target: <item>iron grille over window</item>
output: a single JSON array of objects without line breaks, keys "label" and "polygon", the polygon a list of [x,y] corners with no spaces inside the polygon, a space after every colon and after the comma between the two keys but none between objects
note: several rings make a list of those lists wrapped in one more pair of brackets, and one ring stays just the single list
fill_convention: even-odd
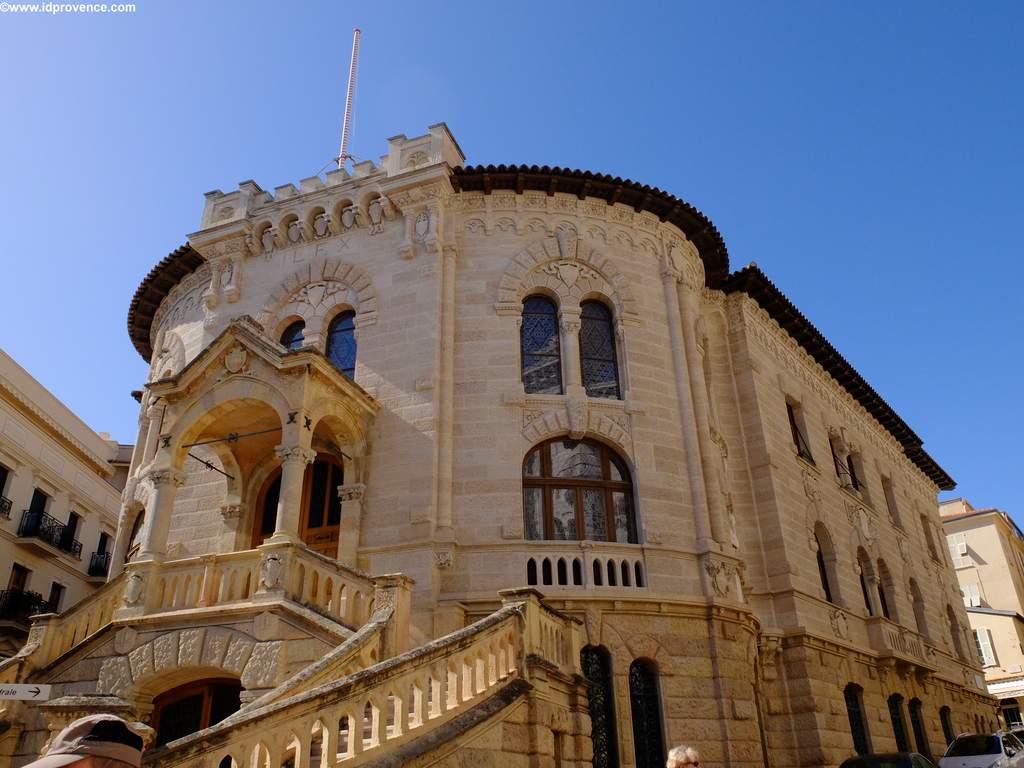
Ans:
[{"label": "iron grille over window", "polygon": [[527,456],[523,466],[524,522],[526,539],[585,540],[637,543],[631,481],[628,469],[618,454],[596,441],[557,438],[535,447]]},{"label": "iron grille over window", "polygon": [[108,572],[110,563],[111,555],[109,552],[95,552],[91,555],[88,573],[89,576],[106,576]]},{"label": "iron grille over window", "polygon": [[588,396],[604,398],[620,399],[620,390],[614,330],[612,315],[608,308],[598,301],[586,301],[581,304],[581,325],[579,338],[582,378]]},{"label": "iron grille over window", "polygon": [[0,620],[5,620],[28,624],[30,616],[46,612],[48,606],[47,602],[39,593],[18,589],[5,589],[0,591]]},{"label": "iron grille over window", "polygon": [[593,745],[593,768],[617,768],[619,763],[615,728],[614,695],[612,684],[611,661],[608,651],[601,647],[586,647],[581,652],[581,668],[590,685],[588,692],[588,700],[591,719],[591,737]]},{"label": "iron grille over window", "polygon": [[636,768],[662,768],[666,762],[666,757],[662,729],[660,698],[656,668],[650,661],[639,659],[631,664],[629,672],[629,684]]},{"label": "iron grille over window", "polygon": [[855,684],[851,683],[844,690],[844,695],[851,732],[854,748],[858,755],[865,755],[871,752],[866,723],[864,717],[861,699],[862,689]]},{"label": "iron grille over window", "polygon": [[562,394],[562,380],[560,346],[556,308],[553,302],[541,296],[531,296],[524,300],[520,336],[522,375],[525,391],[529,394]]},{"label": "iron grille over window", "polygon": [[326,352],[327,356],[335,366],[341,370],[348,378],[353,379],[354,375],[356,358],[356,341],[354,333],[355,326],[354,321],[355,313],[351,311],[346,311],[335,317],[330,324],[327,337]]},{"label": "iron grille over window", "polygon": [[82,546],[81,542],[73,537],[74,531],[46,513],[24,510],[18,530],[18,536],[37,538],[58,549],[80,558]]}]

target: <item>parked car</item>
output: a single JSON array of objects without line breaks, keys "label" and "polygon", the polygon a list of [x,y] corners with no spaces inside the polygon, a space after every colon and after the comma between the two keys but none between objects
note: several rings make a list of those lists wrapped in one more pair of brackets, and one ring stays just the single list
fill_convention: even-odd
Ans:
[{"label": "parked car", "polygon": [[939,762],[939,768],[1024,768],[1024,745],[1010,732],[998,731],[993,734],[963,734],[955,738]]},{"label": "parked car", "polygon": [[918,753],[906,752],[899,753],[873,754],[852,757],[846,760],[841,764],[840,768],[935,768],[934,763],[926,757]]}]

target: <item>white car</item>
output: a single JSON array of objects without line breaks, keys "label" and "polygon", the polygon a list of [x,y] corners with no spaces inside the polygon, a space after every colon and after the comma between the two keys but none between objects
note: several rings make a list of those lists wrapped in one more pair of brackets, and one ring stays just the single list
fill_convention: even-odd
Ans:
[{"label": "white car", "polygon": [[998,731],[993,734],[963,734],[955,738],[939,762],[939,768],[1024,768],[1024,745],[1010,732]]}]

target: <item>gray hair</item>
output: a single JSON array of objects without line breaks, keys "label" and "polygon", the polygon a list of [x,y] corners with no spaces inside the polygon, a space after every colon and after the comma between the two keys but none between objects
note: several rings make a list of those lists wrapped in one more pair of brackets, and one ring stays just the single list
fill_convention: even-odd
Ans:
[{"label": "gray hair", "polygon": [[669,750],[666,768],[678,768],[681,766],[698,764],[700,759],[699,754],[693,747],[682,745]]}]

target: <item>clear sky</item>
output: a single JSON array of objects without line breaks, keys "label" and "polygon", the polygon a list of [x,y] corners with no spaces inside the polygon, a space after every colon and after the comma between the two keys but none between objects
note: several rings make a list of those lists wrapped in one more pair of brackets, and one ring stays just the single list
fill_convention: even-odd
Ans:
[{"label": "clear sky", "polygon": [[1024,138],[1024,4],[1017,2],[557,2],[136,2],[135,13],[120,15],[0,14],[0,264],[0,345],[91,425],[126,442],[134,441],[137,407],[128,393],[143,383],[147,369],[128,340],[124,321],[133,291],[150,268],[198,227],[204,192],[252,178],[267,189],[314,174],[337,152],[352,26],[364,29],[352,151],[376,159],[394,134],[419,135],[431,123],[446,121],[472,163],[532,163],[577,167],[620,175],[671,191],[705,211],[725,236],[734,269],[755,260],[905,419],[974,504],[1001,506],[1024,521],[1021,304]]}]

